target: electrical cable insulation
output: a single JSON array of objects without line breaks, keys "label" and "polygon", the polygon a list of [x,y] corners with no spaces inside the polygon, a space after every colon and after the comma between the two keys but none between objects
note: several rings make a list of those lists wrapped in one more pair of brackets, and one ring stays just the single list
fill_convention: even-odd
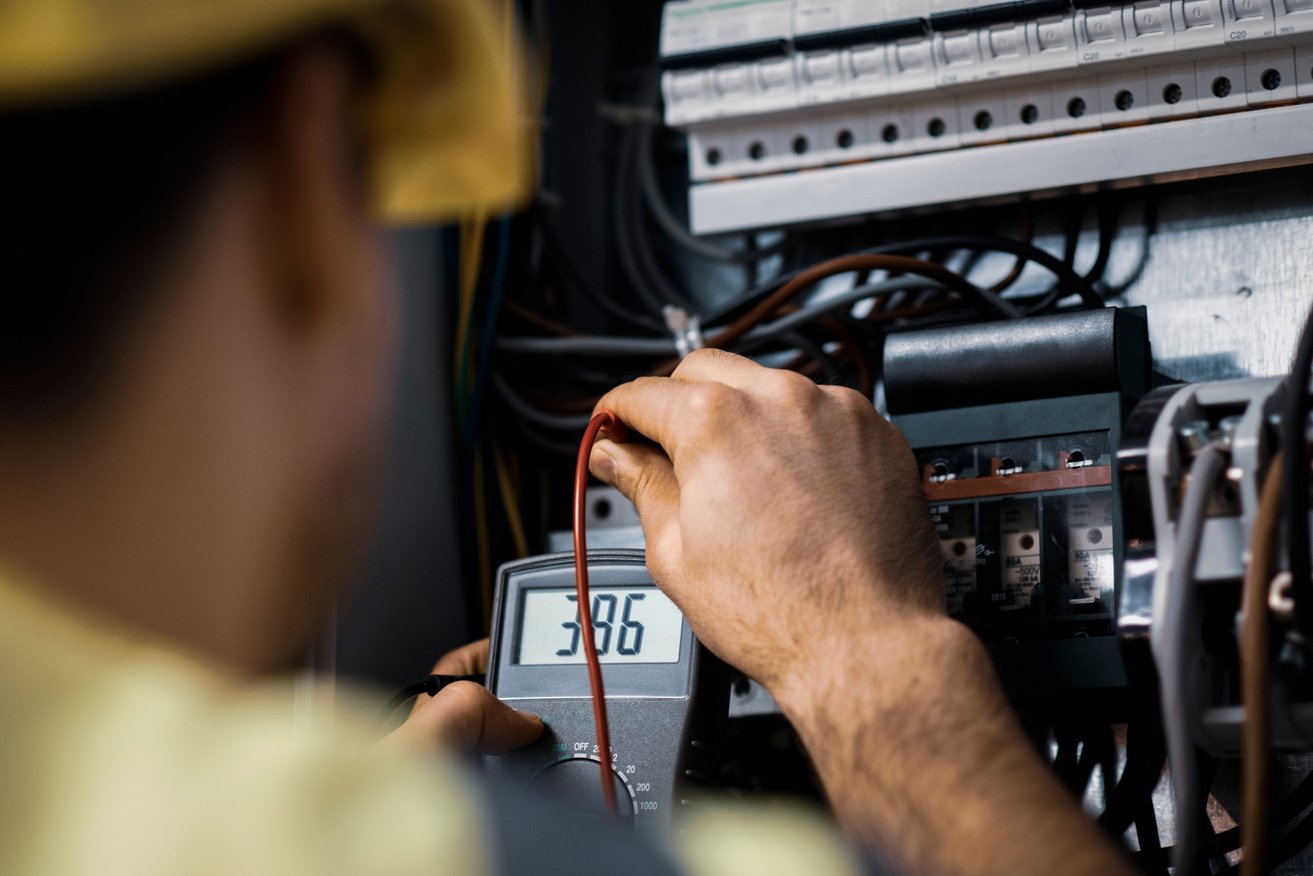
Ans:
[{"label": "electrical cable insulation", "polygon": [[[528,354],[545,354],[634,355],[672,355],[677,351],[674,339],[612,336],[527,337],[500,337],[496,346],[504,352]],[[777,339],[782,335],[826,315],[848,308],[861,301],[903,291],[941,288],[920,277],[904,277],[879,283],[859,286],[784,315],[749,332],[743,339],[743,344],[754,346]],[[890,311],[885,316],[896,319],[897,313]]]},{"label": "electrical cable insulation", "polygon": [[[942,248],[992,252],[1002,252],[1024,257],[1052,273],[1067,289],[1078,293],[1086,307],[1104,307],[1104,300],[1083,277],[1060,259],[1030,243],[986,235],[952,235],[901,241],[860,250],[849,255],[870,255],[916,253],[927,249]],[[751,307],[753,303],[809,270],[813,270],[814,266],[787,271],[733,298],[707,308],[702,315],[703,325],[713,324]],[[1031,307],[1027,312],[1036,312],[1039,308]]]},{"label": "electrical cable insulation", "polygon": [[780,253],[789,245],[786,240],[761,249],[730,250],[695,236],[674,214],[662,196],[655,168],[653,147],[655,112],[651,111],[651,118],[641,115],[634,123],[639,129],[637,140],[639,181],[644,201],[652,218],[669,239],[688,251],[704,258],[750,265]]},{"label": "electrical cable insulation", "polygon": [[589,677],[603,795],[608,813],[614,818],[617,813],[617,802],[611,774],[611,747],[604,687],[590,607],[586,529],[586,492],[592,447],[604,429],[610,439],[621,440],[626,430],[614,413],[604,410],[596,413],[590,420],[581,440],[575,468],[573,514],[573,538],[576,593],[586,663]]},{"label": "electrical cable insulation", "polygon": [[[936,263],[894,254],[863,253],[843,256],[816,264],[796,274],[758,302],[752,309],[707,339],[706,346],[725,349],[776,313],[780,308],[806,289],[829,276],[869,269],[909,274],[926,278],[940,284],[975,305],[986,319],[998,314],[1010,318],[1019,318],[1024,315],[1017,307],[1001,299],[993,293],[973,285],[964,278]],[[651,372],[655,376],[668,376],[678,365],[678,359],[671,359]]]},{"label": "electrical cable insulation", "polygon": [[[1010,271],[1002,278],[990,287],[993,292],[1001,294],[1011,287],[1022,275],[1029,261],[1025,255],[1017,254]],[[1023,204],[1021,214],[1021,238],[1027,246],[1033,243],[1033,224],[1029,205]]]},{"label": "electrical cable insulation", "polygon": [[1259,506],[1253,522],[1249,564],[1244,579],[1242,632],[1240,646],[1242,677],[1241,689],[1245,720],[1243,726],[1243,804],[1244,858],[1241,872],[1248,876],[1261,876],[1266,870],[1268,843],[1268,814],[1271,695],[1269,685],[1270,649],[1270,619],[1267,600],[1282,505],[1282,454],[1279,450],[1274,456],[1260,494]]},{"label": "electrical cable insulation", "polygon": [[1310,370],[1313,366],[1313,310],[1311,308],[1300,337],[1293,366],[1287,382],[1286,395],[1281,421],[1281,439],[1284,455],[1282,470],[1287,527],[1289,568],[1294,599],[1296,624],[1306,643],[1313,641],[1313,565],[1310,556],[1308,516],[1310,507],[1309,492],[1309,456],[1307,442],[1307,423],[1310,409],[1309,388]]},{"label": "electrical cable insulation", "polygon": [[1195,693],[1197,658],[1202,651],[1199,597],[1194,578],[1210,497],[1227,464],[1227,454],[1215,443],[1200,449],[1189,469],[1188,481],[1178,515],[1175,544],[1161,605],[1155,600],[1154,612],[1159,631],[1150,644],[1160,680],[1163,723],[1175,796],[1175,840],[1172,859],[1176,874],[1194,876],[1199,870],[1202,818],[1207,792],[1202,783],[1192,727],[1200,712]]}]

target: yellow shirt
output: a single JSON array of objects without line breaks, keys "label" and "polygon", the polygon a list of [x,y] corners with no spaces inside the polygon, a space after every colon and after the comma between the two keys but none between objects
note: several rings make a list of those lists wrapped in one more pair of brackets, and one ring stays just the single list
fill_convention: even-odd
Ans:
[{"label": "yellow shirt", "polygon": [[[374,728],[347,720],[309,732],[293,730],[291,696],[277,686],[241,686],[168,649],[135,641],[132,637],[11,577],[0,581],[0,875],[50,876],[187,874],[191,876],[373,874],[392,876],[491,873],[498,858],[494,828],[484,815],[483,794],[465,774],[450,764],[375,748]],[[824,825],[775,809],[726,809],[701,816],[686,826],[674,852],[691,873],[854,873],[854,858]],[[598,863],[597,873],[615,872],[614,860]],[[538,872],[554,872],[547,854]],[[513,842],[514,825],[501,830]]]}]

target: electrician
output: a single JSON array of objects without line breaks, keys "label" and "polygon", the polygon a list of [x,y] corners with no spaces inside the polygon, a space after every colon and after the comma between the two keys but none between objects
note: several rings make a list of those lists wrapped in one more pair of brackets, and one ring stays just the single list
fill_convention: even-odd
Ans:
[{"label": "electrician", "polygon": [[[102,874],[358,874],[854,872],[880,856],[900,873],[1119,873],[1126,865],[1028,749],[976,640],[942,613],[934,545],[906,444],[860,397],[712,351],[689,356],[671,379],[646,379],[618,388],[602,402],[653,443],[599,443],[591,468],[634,499],[643,517],[654,574],[711,649],[766,684],[803,736],[848,839],[813,819],[777,809],[709,811],[660,848],[602,824],[583,826],[482,784],[444,752],[497,751],[532,742],[542,725],[467,683],[425,700],[384,746],[350,721],[293,735],[290,698],[268,676],[296,665],[359,554],[375,496],[398,315],[374,219],[429,220],[511,205],[525,190],[530,162],[501,24],[476,0],[5,0],[0,3],[0,253],[6,294],[0,354],[0,872],[22,876]],[[477,669],[487,653],[477,645],[445,658],[438,670]]]}]

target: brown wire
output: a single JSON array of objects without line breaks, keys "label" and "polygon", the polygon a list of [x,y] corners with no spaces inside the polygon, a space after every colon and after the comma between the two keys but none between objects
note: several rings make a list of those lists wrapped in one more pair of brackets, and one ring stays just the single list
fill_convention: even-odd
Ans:
[{"label": "brown wire", "polygon": [[1270,619],[1267,602],[1282,505],[1281,454],[1278,450],[1272,459],[1253,523],[1249,565],[1245,573],[1243,599],[1244,611],[1240,651],[1242,674],[1242,700],[1244,708],[1243,743],[1243,821],[1244,853],[1241,872],[1246,876],[1257,876],[1266,872],[1268,836],[1270,779],[1268,762],[1270,754],[1271,695],[1269,681],[1270,659]]},{"label": "brown wire", "polygon": [[946,297],[919,305],[902,307],[896,310],[891,310],[875,314],[868,315],[867,321],[874,324],[891,322],[904,318],[909,318],[938,312],[960,306],[961,302],[957,299],[950,297]]},{"label": "brown wire", "polygon": [[[904,273],[927,277],[970,301],[979,297],[980,291],[959,275],[935,263],[909,257],[887,254],[852,254],[821,262],[798,274],[763,299],[749,312],[707,339],[706,346],[723,349],[734,343],[754,328],[763,323],[801,292],[818,282],[831,276],[855,271],[878,270]],[[653,376],[669,376],[679,364],[678,358],[671,358],[652,371]]]}]

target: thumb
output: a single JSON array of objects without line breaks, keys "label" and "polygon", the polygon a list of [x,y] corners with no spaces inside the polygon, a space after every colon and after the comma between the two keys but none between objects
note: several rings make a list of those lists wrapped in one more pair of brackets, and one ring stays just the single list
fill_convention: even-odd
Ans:
[{"label": "thumb", "polygon": [[403,725],[388,737],[389,742],[426,748],[441,747],[460,753],[498,754],[531,744],[542,734],[543,723],[537,716],[513,709],[481,685],[462,681],[449,685],[419,705]]},{"label": "thumb", "polygon": [[678,524],[680,489],[671,460],[660,448],[646,444],[602,440],[595,443],[590,461],[590,468],[595,476],[617,489],[636,506],[641,519],[650,560],[655,556],[659,561],[676,559],[679,552],[679,533]]}]

